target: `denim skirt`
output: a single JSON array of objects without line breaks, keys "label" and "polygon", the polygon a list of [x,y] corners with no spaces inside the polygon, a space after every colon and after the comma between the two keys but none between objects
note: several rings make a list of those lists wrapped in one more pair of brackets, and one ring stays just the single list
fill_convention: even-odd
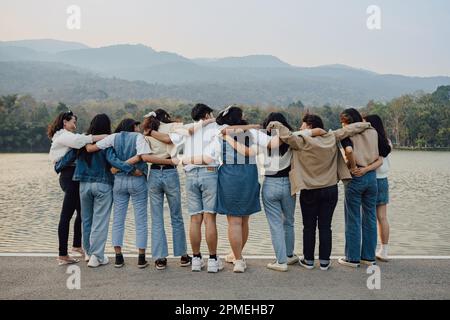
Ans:
[{"label": "denim skirt", "polygon": [[388,204],[389,202],[389,187],[388,178],[380,178],[382,179],[377,179],[378,192],[377,201],[377,205],[381,205]]},{"label": "denim skirt", "polygon": [[217,204],[216,211],[220,214],[236,216],[247,216],[261,211],[260,198],[260,185],[258,179],[258,171],[255,164],[224,164],[219,167],[218,173]]}]

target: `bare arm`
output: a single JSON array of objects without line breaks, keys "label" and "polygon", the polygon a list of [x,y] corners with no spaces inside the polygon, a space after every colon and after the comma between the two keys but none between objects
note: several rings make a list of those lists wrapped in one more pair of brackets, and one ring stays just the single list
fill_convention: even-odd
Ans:
[{"label": "bare arm", "polygon": [[86,151],[90,153],[97,152],[101,150],[96,144],[88,144],[84,147],[86,147]]},{"label": "bare arm", "polygon": [[208,156],[207,156],[197,155],[199,156],[194,156],[190,157],[186,156],[182,158],[182,161],[184,165],[192,164],[199,165],[208,165],[214,162],[214,159]]},{"label": "bare arm", "polygon": [[164,165],[177,165],[178,163],[178,159],[170,159],[172,158],[167,159],[158,157],[151,154],[144,154],[142,155],[141,156],[142,160],[149,163]]},{"label": "bare arm", "polygon": [[172,144],[172,140],[171,140],[169,135],[164,133],[159,132],[155,130],[152,130],[151,134],[151,138],[152,137],[166,144]]},{"label": "bare arm", "polygon": [[364,175],[368,172],[378,169],[383,163],[383,159],[384,158],[380,157],[378,159],[371,164],[365,167],[359,168],[352,170],[352,174],[359,177]]},{"label": "bare arm", "polygon": [[239,129],[245,131],[252,129],[260,129],[261,127],[260,125],[256,124],[251,124],[249,125],[237,125],[229,126],[221,130],[221,133],[225,135],[227,130],[234,130]]},{"label": "bare arm", "polygon": [[272,130],[274,129],[278,130],[280,140],[285,143],[286,143],[294,150],[299,150],[303,148],[305,144],[305,142],[304,137],[300,135],[300,136],[295,135],[287,128],[279,122],[274,121],[269,124],[268,129]]},{"label": "bare arm", "polygon": [[105,134],[101,134],[103,135],[94,135],[92,136],[92,140],[94,143],[103,139],[107,137],[109,135]]},{"label": "bare arm", "polygon": [[240,143],[233,139],[233,137],[229,135],[225,135],[224,138],[237,152],[243,155],[248,157],[251,156],[255,156],[257,152],[252,148],[250,148]]}]

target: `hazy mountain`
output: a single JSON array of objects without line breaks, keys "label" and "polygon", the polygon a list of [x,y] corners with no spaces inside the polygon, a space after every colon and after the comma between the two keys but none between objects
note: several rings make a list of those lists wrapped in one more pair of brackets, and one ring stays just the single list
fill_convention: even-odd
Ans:
[{"label": "hazy mountain", "polygon": [[43,99],[67,99],[73,103],[88,99],[100,99],[111,97],[124,99],[170,97],[194,101],[203,101],[216,105],[222,105],[234,102],[254,104],[286,104],[299,99],[306,104],[320,105],[325,103],[357,106],[364,105],[371,99],[385,101],[404,94],[419,91],[432,92],[440,85],[450,85],[450,77],[410,77],[398,75],[384,75],[343,65],[329,65],[313,67],[294,67],[273,56],[267,55],[258,55],[212,59],[189,59],[174,53],[158,51],[143,45],[116,45],[98,48],[90,48],[81,44],[51,40],[25,40],[10,42],[0,42],[0,93],[32,93]]},{"label": "hazy mountain", "polygon": [[21,47],[43,52],[54,53],[70,50],[85,49],[89,47],[81,43],[64,41],[49,39],[36,39],[34,40],[29,40],[7,41],[0,41],[0,46],[8,46]]}]

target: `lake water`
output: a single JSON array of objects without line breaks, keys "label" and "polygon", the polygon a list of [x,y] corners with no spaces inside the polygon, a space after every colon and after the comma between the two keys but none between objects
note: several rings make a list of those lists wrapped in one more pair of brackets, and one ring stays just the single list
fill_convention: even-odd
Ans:
[{"label": "lake water", "polygon": [[[394,151],[391,160],[390,188],[391,203],[387,209],[391,227],[390,253],[394,255],[450,255],[450,152],[424,152]],[[24,252],[57,253],[57,226],[63,194],[59,186],[58,178],[51,165],[46,154],[0,154],[0,252]],[[262,212],[250,217],[250,235],[244,253],[248,255],[273,255],[270,235],[265,214]],[[333,255],[342,255],[344,251],[344,235],[343,186],[339,184],[339,201],[333,218]],[[124,252],[134,253],[134,222],[130,205],[127,221]],[[226,229],[226,217],[218,216],[219,243],[218,253],[223,254],[229,251]],[[302,222],[298,200],[297,199],[296,218],[296,253],[302,254]],[[166,220],[166,230],[171,250],[171,232],[168,208],[166,204],[165,208]],[[180,171],[180,175],[182,186],[183,208],[187,208],[184,186],[185,175]],[[110,231],[107,244],[107,252],[113,252]],[[188,232],[189,218],[187,212],[184,212],[185,227]],[[207,252],[205,241],[202,242],[202,252]]]}]

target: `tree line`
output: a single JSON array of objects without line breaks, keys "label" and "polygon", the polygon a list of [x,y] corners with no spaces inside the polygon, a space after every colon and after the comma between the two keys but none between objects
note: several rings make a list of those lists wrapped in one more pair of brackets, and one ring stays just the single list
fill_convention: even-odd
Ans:
[{"label": "tree line", "polygon": [[[106,100],[85,102],[81,104],[68,106],[64,102],[52,103],[37,101],[30,95],[3,95],[0,99],[0,152],[49,152],[50,142],[46,135],[46,127],[58,113],[69,109],[78,115],[78,132],[86,130],[92,117],[99,112],[109,114],[114,128],[121,119],[128,117],[140,120],[147,113],[158,108],[163,108],[171,114],[173,119],[187,123],[192,121],[190,113],[194,104],[179,100],[165,99],[150,99],[135,101]],[[441,86],[434,92],[430,94],[414,94],[404,95],[387,102],[370,101],[366,106],[359,108],[362,114],[377,114],[383,119],[388,136],[396,147],[425,148],[450,148],[450,86]],[[285,106],[274,106],[242,105],[246,119],[252,123],[262,123],[269,112],[282,112],[293,127],[298,128],[305,113],[314,113],[321,116],[327,129],[335,129],[341,126],[338,116],[345,107],[328,105],[320,106],[305,106],[300,100]]]}]

